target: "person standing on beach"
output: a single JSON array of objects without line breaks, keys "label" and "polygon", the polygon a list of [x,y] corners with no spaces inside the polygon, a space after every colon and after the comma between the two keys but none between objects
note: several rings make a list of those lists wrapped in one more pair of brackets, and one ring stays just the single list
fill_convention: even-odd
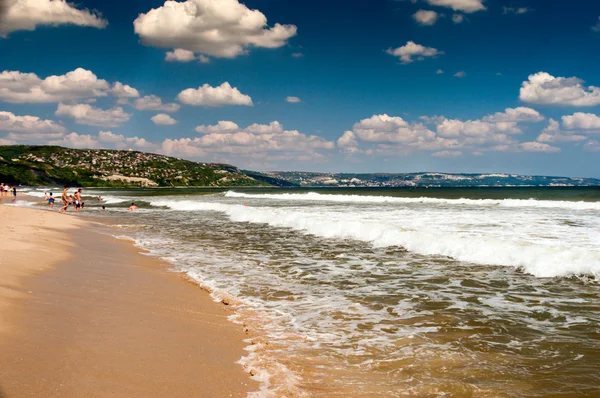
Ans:
[{"label": "person standing on beach", "polygon": [[60,210],[59,208],[59,212],[66,212],[67,209],[69,205],[69,201],[67,196],[69,188],[69,186],[65,186],[61,196],[61,200],[63,204],[63,206]]},{"label": "person standing on beach", "polygon": [[82,193],[82,189],[80,188],[75,192],[74,197],[74,204],[75,212],[79,212],[82,206],[82,199],[81,195]]},{"label": "person standing on beach", "polygon": [[13,196],[13,201],[16,201],[17,194],[17,190],[16,186],[13,186],[12,190]]},{"label": "person standing on beach", "polygon": [[54,204],[55,200],[53,196],[52,192],[49,192],[48,197],[49,208],[52,209]]}]

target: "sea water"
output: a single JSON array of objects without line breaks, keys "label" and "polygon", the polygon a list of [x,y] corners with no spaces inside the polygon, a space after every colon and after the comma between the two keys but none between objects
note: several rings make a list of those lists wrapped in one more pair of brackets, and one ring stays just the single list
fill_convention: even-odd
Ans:
[{"label": "sea water", "polygon": [[[236,314],[231,318],[248,329],[248,353],[240,362],[262,385],[256,397],[363,397],[442,396],[505,397],[600,396],[600,188],[539,188],[503,189],[480,189],[230,190],[85,190],[87,213],[110,218],[118,227],[113,234],[130,238],[151,254],[168,260],[176,272],[182,272],[211,291],[216,300],[229,302]],[[132,201],[141,207],[135,214],[124,210]],[[102,202],[108,211],[99,211]],[[104,202],[94,200],[102,194]]]}]

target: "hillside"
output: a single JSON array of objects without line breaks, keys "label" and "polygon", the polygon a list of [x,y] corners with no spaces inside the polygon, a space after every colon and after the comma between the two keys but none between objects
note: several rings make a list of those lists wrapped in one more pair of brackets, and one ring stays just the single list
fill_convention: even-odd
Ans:
[{"label": "hillside", "polygon": [[595,178],[578,178],[543,176],[527,176],[512,174],[497,173],[491,174],[458,174],[426,172],[422,173],[401,173],[397,174],[387,173],[350,174],[295,172],[272,172],[267,174],[272,178],[283,179],[300,186],[313,187],[451,187],[503,187],[536,186],[542,187],[561,186],[600,186],[600,180]]},{"label": "hillside", "polygon": [[0,182],[28,185],[47,185],[68,184],[87,187],[175,187],[198,186],[215,187],[238,186],[269,186],[276,185],[266,181],[277,181],[272,177],[261,179],[261,173],[254,173],[252,177],[233,166],[225,164],[200,163],[154,154],[122,150],[106,150],[72,149],[55,146],[0,146]]}]

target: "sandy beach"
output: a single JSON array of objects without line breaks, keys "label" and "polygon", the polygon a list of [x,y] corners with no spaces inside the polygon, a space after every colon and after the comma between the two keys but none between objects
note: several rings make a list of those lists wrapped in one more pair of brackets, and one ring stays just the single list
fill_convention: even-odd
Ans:
[{"label": "sandy beach", "polygon": [[117,240],[99,231],[98,227],[72,216],[59,215],[54,212],[0,206],[0,217],[3,221],[2,253],[0,263],[0,398],[29,397],[242,397],[259,387],[236,362],[244,355],[243,328],[226,320],[230,313],[227,307],[214,302],[206,292],[178,275],[166,271],[166,265],[156,259],[140,254],[129,242]]}]

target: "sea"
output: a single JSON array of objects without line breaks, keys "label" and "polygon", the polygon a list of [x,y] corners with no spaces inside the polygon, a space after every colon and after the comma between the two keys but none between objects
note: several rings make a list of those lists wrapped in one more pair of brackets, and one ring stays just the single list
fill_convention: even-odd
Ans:
[{"label": "sea", "polygon": [[[239,362],[261,385],[252,397],[600,397],[600,187],[526,188],[234,189],[84,189],[85,215],[105,219],[113,236],[131,240],[148,254],[168,261],[173,272],[183,273],[233,309],[232,321],[241,324],[248,336],[246,354]],[[135,213],[125,210],[132,202],[141,207]],[[45,189],[29,190],[30,195],[42,196]]]}]

